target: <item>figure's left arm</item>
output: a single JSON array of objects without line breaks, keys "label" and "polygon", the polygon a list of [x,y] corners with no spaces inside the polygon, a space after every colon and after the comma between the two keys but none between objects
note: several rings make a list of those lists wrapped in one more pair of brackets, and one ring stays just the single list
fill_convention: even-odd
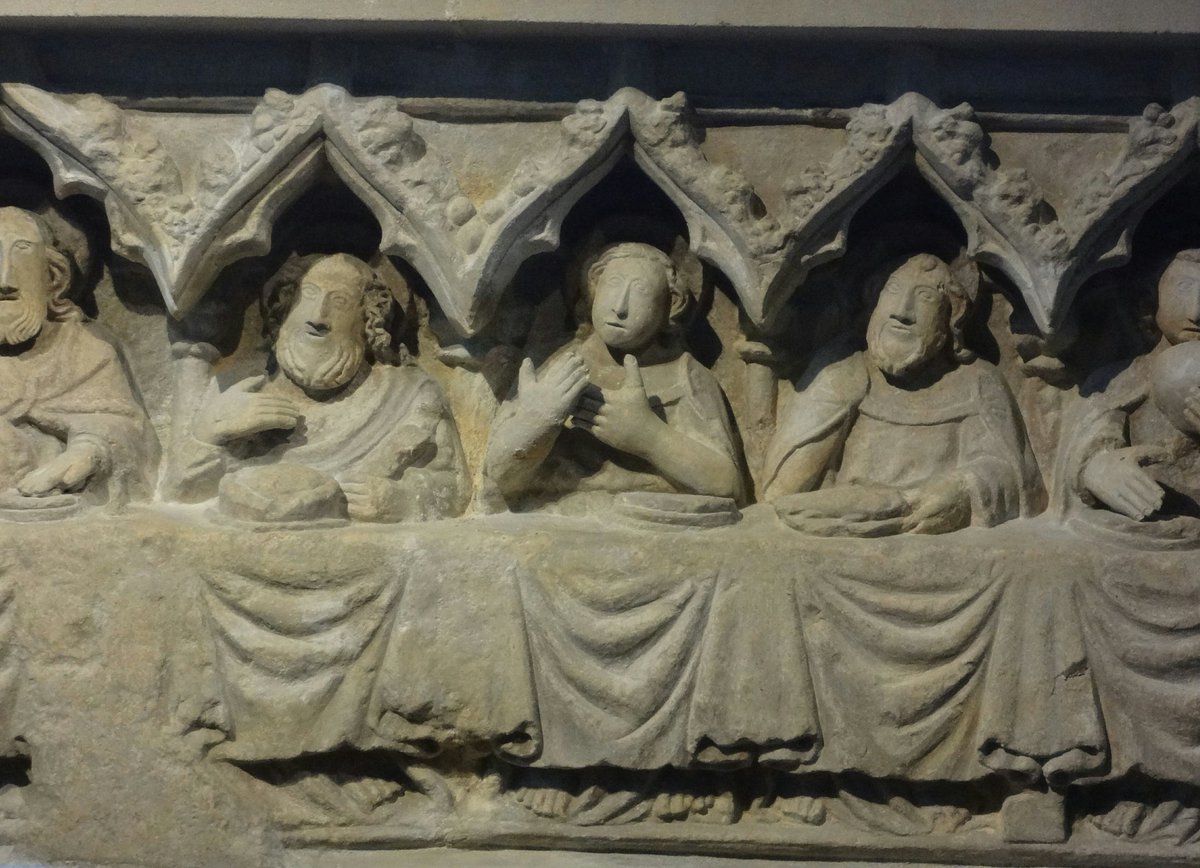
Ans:
[{"label": "figure's left arm", "polygon": [[[688,432],[672,426],[656,415],[651,408],[636,359],[630,354],[625,360],[625,379],[619,389],[606,391],[600,399],[585,397],[574,417],[576,425],[586,428],[607,445],[645,460],[677,487],[687,492],[739,499],[741,489],[741,473],[732,451],[725,452]],[[708,416],[712,424],[720,424],[725,412],[724,405],[717,405]]]},{"label": "figure's left arm", "polygon": [[953,513],[955,527],[976,526],[991,527],[1011,519],[1031,514],[1044,504],[1044,495],[1039,472],[1015,401],[999,374],[990,368],[981,368],[976,392],[978,413],[963,420],[959,435],[960,448],[957,468],[928,485],[935,494],[939,486],[946,504],[952,499],[950,492],[955,490]]},{"label": "figure's left arm", "polygon": [[428,383],[428,393],[422,395],[409,417],[380,448],[378,456],[390,466],[385,467],[377,465],[364,472],[350,473],[339,482],[346,496],[351,517],[361,521],[388,522],[431,520],[459,515],[465,506],[468,494],[463,455],[457,431],[448,409],[433,385]]},{"label": "figure's left arm", "polygon": [[144,412],[134,397],[121,363],[112,347],[95,339],[77,346],[76,365],[60,374],[65,382],[62,393],[47,397],[33,415],[35,423],[55,432],[66,441],[63,452],[25,476],[16,486],[23,495],[34,496],[82,490],[94,478],[106,476],[135,478],[146,470],[142,465],[152,457],[146,454],[147,424]]}]

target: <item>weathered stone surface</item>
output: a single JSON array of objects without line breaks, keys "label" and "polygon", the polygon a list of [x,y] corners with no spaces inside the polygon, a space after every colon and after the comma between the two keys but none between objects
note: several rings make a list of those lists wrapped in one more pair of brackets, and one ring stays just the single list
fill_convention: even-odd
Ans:
[{"label": "weathered stone surface", "polygon": [[[1200,341],[1200,102],[1183,60],[1169,90],[1148,86],[1123,116],[979,110],[910,74],[830,108],[721,100],[664,86],[666,66],[629,48],[611,82],[572,102],[530,102],[498,77],[499,102],[347,84],[346,62],[322,42],[307,81],[292,76],[252,98],[183,87],[168,100],[71,92],[33,74],[0,85],[0,549],[0,841],[6,858],[110,865],[645,864],[726,864],[725,859],[1075,865],[1193,865],[1200,857]],[[559,25],[602,34],[612,21],[564,6],[553,20],[515,6],[504,19],[514,30]],[[634,28],[712,27],[714,6],[621,19]],[[496,24],[495,10],[455,7],[447,20]],[[788,29],[791,12],[776,10],[743,28]],[[1091,30],[1132,26],[1110,9]],[[947,11],[939,40],[967,26]],[[857,30],[848,12],[827,26]]]}]

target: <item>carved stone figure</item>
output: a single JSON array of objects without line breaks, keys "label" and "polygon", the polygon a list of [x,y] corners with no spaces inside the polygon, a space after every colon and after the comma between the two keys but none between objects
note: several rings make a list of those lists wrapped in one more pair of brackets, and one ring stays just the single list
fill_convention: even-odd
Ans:
[{"label": "carved stone figure", "polygon": [[742,485],[737,446],[721,389],[711,374],[683,348],[673,326],[684,313],[687,299],[678,286],[672,261],[658,249],[642,243],[621,243],[606,248],[589,268],[585,284],[591,300],[591,334],[553,354],[537,371],[529,358],[521,364],[516,394],[499,410],[489,442],[484,474],[510,508],[526,509],[557,502],[559,508],[571,512],[617,492],[673,492],[741,499]]},{"label": "carved stone figure", "polygon": [[1037,509],[1042,486],[1013,398],[997,371],[963,345],[962,328],[972,299],[969,291],[946,263],[931,254],[918,254],[889,269],[868,324],[865,351],[838,345],[818,354],[787,400],[767,456],[765,490],[787,522],[801,530],[824,535],[879,536],[904,532],[943,533],[972,525],[991,526]]},{"label": "carved stone figure", "polygon": [[145,414],[135,397],[115,348],[85,326],[83,312],[67,297],[72,275],[66,255],[58,249],[50,223],[34,212],[8,206],[0,210],[0,499],[12,518],[26,510],[31,517],[37,509],[60,510],[72,504],[64,495],[89,490],[99,500],[106,496],[118,501],[147,492],[146,464],[153,454]]},{"label": "carved stone figure", "polygon": [[430,519],[457,514],[464,504],[467,488],[457,430],[438,386],[395,346],[392,328],[398,312],[390,290],[367,264],[346,254],[304,257],[288,263],[264,292],[264,329],[273,346],[266,373],[242,380],[219,393],[214,385],[193,421],[191,442],[185,446],[195,454],[182,472],[181,499],[194,501],[211,497],[220,486],[221,508],[238,518],[271,521],[302,521],[345,518],[381,522]]},{"label": "carved stone figure", "polygon": [[1110,511],[1139,522],[1179,516],[1200,518],[1200,449],[1196,448],[1200,429],[1200,371],[1195,364],[1200,335],[1200,250],[1185,250],[1176,254],[1165,267],[1158,283],[1155,323],[1162,337],[1148,354],[1097,373],[1084,391],[1093,395],[1078,425],[1072,428],[1071,444],[1061,465],[1057,494],[1075,503]]}]

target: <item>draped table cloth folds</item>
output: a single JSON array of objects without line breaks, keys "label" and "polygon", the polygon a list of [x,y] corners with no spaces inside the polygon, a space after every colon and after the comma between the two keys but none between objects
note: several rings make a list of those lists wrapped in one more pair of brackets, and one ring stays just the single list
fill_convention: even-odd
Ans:
[{"label": "draped table cloth folds", "polygon": [[[182,564],[221,563],[221,570],[192,568],[198,641],[182,647],[209,647],[206,665],[184,665],[177,689],[194,693],[179,707],[204,708],[206,724],[223,731],[216,755],[240,761],[294,757],[343,747],[388,748],[423,756],[450,747],[492,751],[513,762],[559,768],[690,766],[705,744],[743,750],[765,762],[783,748],[796,768],[923,780],[972,780],[998,771],[1057,784],[1139,768],[1169,780],[1196,780],[1200,765],[1200,578],[1188,552],[1129,552],[1074,535],[1067,528],[1037,520],[949,535],[850,541],[817,539],[784,530],[767,512],[752,510],[738,526],[702,531],[657,531],[592,520],[511,515],[404,527],[249,533],[218,529],[187,531],[174,551]],[[204,558],[186,556],[190,544],[205,547]]]}]

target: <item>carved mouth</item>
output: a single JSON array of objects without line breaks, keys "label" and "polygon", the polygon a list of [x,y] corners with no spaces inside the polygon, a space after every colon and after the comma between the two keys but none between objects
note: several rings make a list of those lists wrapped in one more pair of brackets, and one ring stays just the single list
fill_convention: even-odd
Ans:
[{"label": "carved mouth", "polygon": [[307,334],[316,337],[324,337],[330,332],[330,325],[323,323],[315,323],[310,320],[305,323],[307,330]]},{"label": "carved mouth", "polygon": [[14,301],[20,299],[20,291],[15,289],[11,290],[0,289],[0,301]]},{"label": "carved mouth", "polygon": [[610,327],[615,328],[622,330],[626,330],[626,326],[622,323],[610,321],[606,321],[606,325]]}]

